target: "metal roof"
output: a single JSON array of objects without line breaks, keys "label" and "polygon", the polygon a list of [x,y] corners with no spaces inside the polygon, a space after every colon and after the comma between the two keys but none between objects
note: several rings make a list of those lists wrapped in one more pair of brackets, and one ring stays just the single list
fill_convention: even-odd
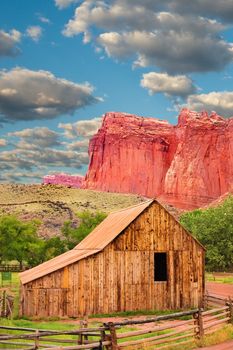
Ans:
[{"label": "metal roof", "polygon": [[109,214],[106,219],[101,222],[92,232],[75,247],[71,250],[56,257],[20,274],[20,279],[23,285],[64,267],[101,251],[111,242],[134,220],[155,200],[149,200],[139,204]]}]

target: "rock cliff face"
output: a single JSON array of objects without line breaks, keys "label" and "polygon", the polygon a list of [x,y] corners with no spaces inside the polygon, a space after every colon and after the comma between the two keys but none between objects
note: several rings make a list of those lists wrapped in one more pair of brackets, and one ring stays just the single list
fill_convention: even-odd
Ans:
[{"label": "rock cliff face", "polygon": [[157,197],[161,200],[179,208],[190,209],[202,206],[216,199],[224,193],[232,190],[233,186],[233,118],[225,119],[215,114],[209,115],[205,112],[197,113],[184,108],[179,115],[177,126],[172,125],[167,122],[152,118],[144,118],[133,115],[118,113],[107,113],[104,118],[102,126],[92,139],[89,147],[90,163],[83,187],[87,188],[113,192],[135,193],[151,197]]},{"label": "rock cliff face", "polygon": [[49,184],[62,185],[77,188],[81,188],[83,184],[84,177],[77,175],[77,176],[60,173],[59,174],[49,175],[44,176],[43,180],[43,184]]}]

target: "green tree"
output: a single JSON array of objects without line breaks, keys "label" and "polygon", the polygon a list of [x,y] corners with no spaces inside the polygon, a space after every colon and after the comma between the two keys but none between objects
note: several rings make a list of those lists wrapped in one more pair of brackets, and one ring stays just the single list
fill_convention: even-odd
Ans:
[{"label": "green tree", "polygon": [[71,249],[87,236],[92,230],[106,218],[106,213],[102,212],[98,212],[94,213],[88,210],[85,211],[77,213],[77,215],[80,220],[79,226],[74,228],[73,226],[72,228],[72,223],[69,221],[65,222],[62,228],[62,232],[65,238],[65,242],[64,242],[67,248],[67,250]]},{"label": "green tree", "polygon": [[180,220],[184,227],[190,231],[207,249],[206,256],[206,266],[208,270],[216,271],[223,270],[229,270],[233,269],[233,197],[229,196],[223,203],[216,207],[203,210],[195,210],[191,212],[188,212],[182,215]]},{"label": "green tree", "polygon": [[45,239],[38,239],[31,248],[31,250],[27,255],[26,259],[29,266],[32,267],[42,263],[55,257],[67,251],[66,245],[64,240],[59,237],[51,237],[53,238]]},{"label": "green tree", "polygon": [[33,251],[39,240],[37,236],[37,228],[40,222],[36,221],[24,222],[20,221],[17,217],[8,215],[0,217],[0,244],[1,248],[0,253],[0,262],[4,261],[17,260],[22,268],[23,261],[27,261],[30,254],[34,254]]}]

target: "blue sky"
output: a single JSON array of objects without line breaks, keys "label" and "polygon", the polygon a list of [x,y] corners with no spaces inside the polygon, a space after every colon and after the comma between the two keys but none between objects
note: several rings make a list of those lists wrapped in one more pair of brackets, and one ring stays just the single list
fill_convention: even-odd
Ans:
[{"label": "blue sky", "polygon": [[233,115],[233,38],[233,0],[195,0],[187,6],[187,0],[104,0],[100,1],[84,0],[1,0],[0,11],[0,182],[39,182],[43,175],[56,172],[65,172],[73,174],[84,174],[88,164],[87,148],[89,139],[96,131],[100,125],[102,115],[109,111],[118,111],[165,119],[175,124],[179,109],[185,106],[198,111],[204,110],[215,111],[227,118]]}]

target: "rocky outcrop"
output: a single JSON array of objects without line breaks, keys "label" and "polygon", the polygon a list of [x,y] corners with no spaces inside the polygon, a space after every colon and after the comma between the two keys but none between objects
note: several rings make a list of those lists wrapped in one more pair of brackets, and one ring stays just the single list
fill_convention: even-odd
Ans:
[{"label": "rocky outcrop", "polygon": [[77,176],[65,174],[63,173],[58,173],[60,174],[48,175],[44,176],[43,180],[43,184],[63,185],[65,186],[77,188],[81,188],[83,184],[84,177],[82,176],[77,175]]},{"label": "rocky outcrop", "polygon": [[84,185],[85,188],[96,189],[104,191],[130,193],[135,193],[151,197],[157,197],[161,200],[179,208],[190,209],[202,206],[211,202],[226,192],[231,191],[233,186],[233,118],[225,119],[214,113],[208,116],[207,112],[197,113],[184,108],[179,116],[177,125],[172,125],[165,121],[152,118],[144,118],[122,113],[107,113],[104,118],[102,126],[96,135],[91,139],[89,149],[90,162]]}]

